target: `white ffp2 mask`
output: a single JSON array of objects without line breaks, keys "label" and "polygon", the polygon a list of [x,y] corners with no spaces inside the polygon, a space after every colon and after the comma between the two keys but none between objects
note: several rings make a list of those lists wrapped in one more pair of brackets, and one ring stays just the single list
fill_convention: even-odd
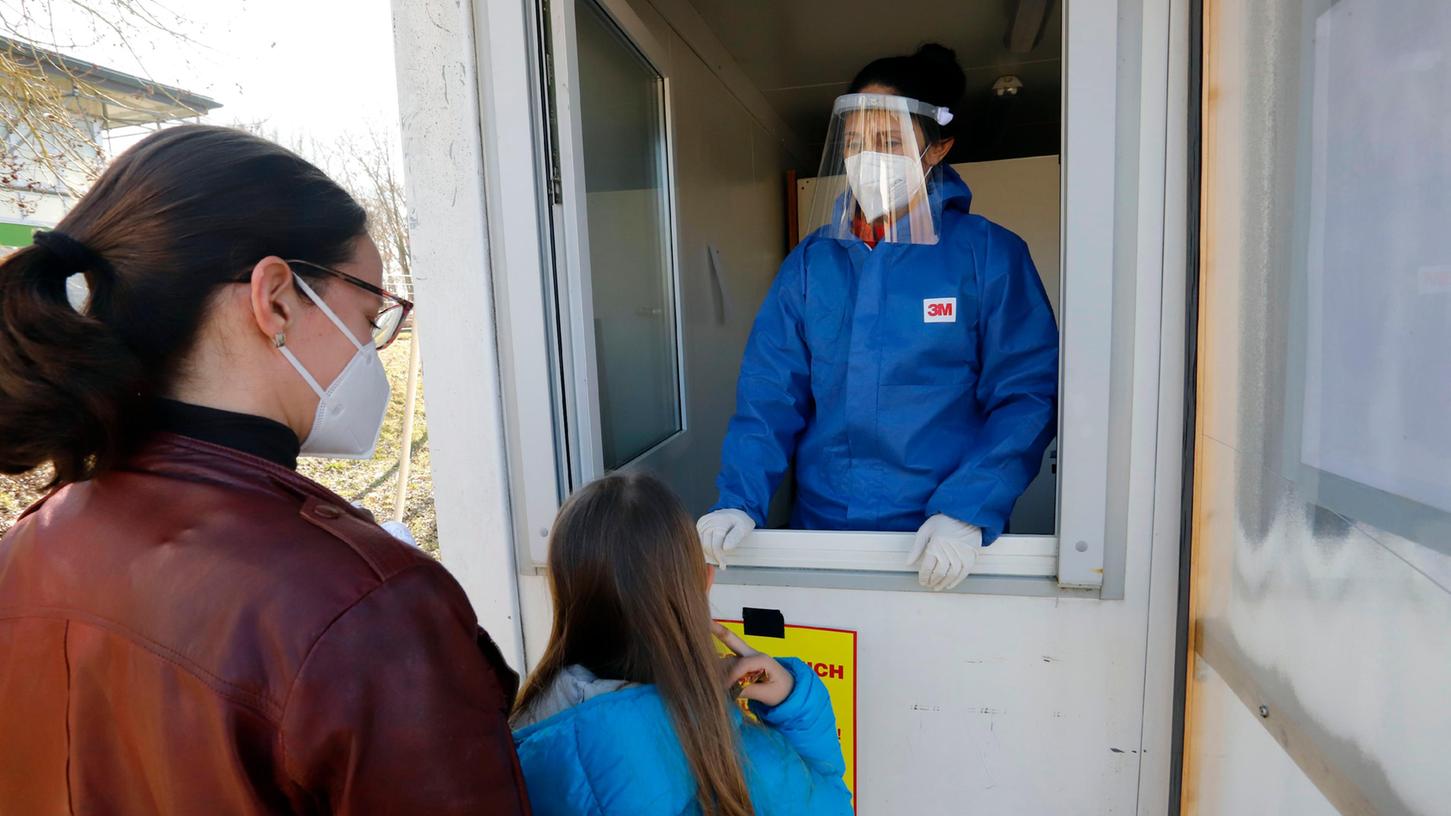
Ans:
[{"label": "white ffp2 mask", "polygon": [[864,151],[845,158],[845,169],[851,190],[867,221],[875,221],[887,214],[904,210],[923,185],[924,179],[920,162],[909,156],[869,151]]},{"label": "white ffp2 mask", "polygon": [[374,342],[360,343],[348,328],[301,277],[295,279],[304,292],[356,348],[355,354],[329,386],[324,390],[285,344],[278,349],[320,398],[311,431],[301,445],[302,455],[346,459],[367,459],[372,457],[389,401],[390,386]]}]

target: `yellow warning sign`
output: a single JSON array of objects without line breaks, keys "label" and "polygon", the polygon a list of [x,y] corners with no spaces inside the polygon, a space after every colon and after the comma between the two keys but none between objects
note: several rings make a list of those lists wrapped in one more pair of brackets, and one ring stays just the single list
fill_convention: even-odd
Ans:
[{"label": "yellow warning sign", "polygon": [[784,626],[784,638],[745,635],[743,622],[723,620],[719,622],[742,637],[751,647],[775,657],[796,657],[812,667],[829,692],[836,720],[846,768],[844,779],[853,796],[854,809],[856,798],[856,663],[856,631],[793,625]]}]

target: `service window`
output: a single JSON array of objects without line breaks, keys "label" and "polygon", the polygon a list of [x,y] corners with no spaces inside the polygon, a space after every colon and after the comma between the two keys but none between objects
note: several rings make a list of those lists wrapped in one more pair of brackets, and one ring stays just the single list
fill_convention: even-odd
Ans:
[{"label": "service window", "polygon": [[[1053,579],[1064,587],[1099,588],[1104,576],[1113,272],[1115,17],[1104,0],[1020,4],[903,2],[894,6],[895,31],[846,24],[880,5],[844,0],[833,13],[841,26],[812,26],[807,4],[666,3],[637,0],[552,0],[537,7],[539,165],[535,191],[539,203],[547,335],[552,345],[549,381],[516,377],[519,421],[538,437],[526,463],[510,465],[516,511],[524,516],[521,569],[542,566],[551,508],[569,491],[616,468],[648,469],[669,482],[696,515],[710,509],[743,352],[756,313],[786,252],[809,230],[811,200],[827,179],[816,177],[833,106],[859,68],[879,57],[907,53],[927,39],[954,47],[966,71],[967,92],[952,115],[963,125],[944,161],[972,188],[972,210],[1014,231],[1025,240],[1060,332],[1057,432],[997,540],[983,552],[974,575]],[[788,531],[792,480],[788,473],[764,527],[738,549],[731,566],[781,571],[812,571],[816,585],[831,585],[830,574],[902,574],[912,533]],[[527,286],[533,270],[516,265],[504,271],[510,286]],[[551,480],[539,460],[553,462]]]}]

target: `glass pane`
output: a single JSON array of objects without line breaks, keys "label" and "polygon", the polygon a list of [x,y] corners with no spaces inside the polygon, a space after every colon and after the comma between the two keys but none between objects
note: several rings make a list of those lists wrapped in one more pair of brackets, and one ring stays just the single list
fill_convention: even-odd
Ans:
[{"label": "glass pane", "polygon": [[579,0],[576,15],[590,272],[592,284],[602,437],[606,469],[621,466],[681,429],[674,331],[675,325],[667,191],[662,79],[591,2]]},{"label": "glass pane", "polygon": [[1436,526],[1451,531],[1451,424],[1445,421],[1451,386],[1451,257],[1444,235],[1451,213],[1445,182],[1451,179],[1451,153],[1445,149],[1451,129],[1451,91],[1447,84],[1445,35],[1451,31],[1451,8],[1441,0],[1404,0],[1404,13],[1380,16],[1370,0],[1343,0],[1316,16],[1313,37],[1313,76],[1306,78],[1308,169],[1297,193],[1309,220],[1302,251],[1305,289],[1299,297],[1304,335],[1304,387],[1300,419],[1302,464],[1317,472],[1320,505],[1413,538]]}]

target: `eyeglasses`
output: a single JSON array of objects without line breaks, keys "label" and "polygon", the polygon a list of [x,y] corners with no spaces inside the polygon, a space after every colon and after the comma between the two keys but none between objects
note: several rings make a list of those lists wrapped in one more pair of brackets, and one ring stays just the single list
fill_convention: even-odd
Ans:
[{"label": "eyeglasses", "polygon": [[[414,303],[398,296],[355,276],[324,266],[300,259],[285,259],[288,265],[300,265],[336,277],[384,299],[386,303],[371,321],[373,339],[377,349],[381,351],[396,340],[414,307]],[[250,282],[250,272],[238,282]]]}]

